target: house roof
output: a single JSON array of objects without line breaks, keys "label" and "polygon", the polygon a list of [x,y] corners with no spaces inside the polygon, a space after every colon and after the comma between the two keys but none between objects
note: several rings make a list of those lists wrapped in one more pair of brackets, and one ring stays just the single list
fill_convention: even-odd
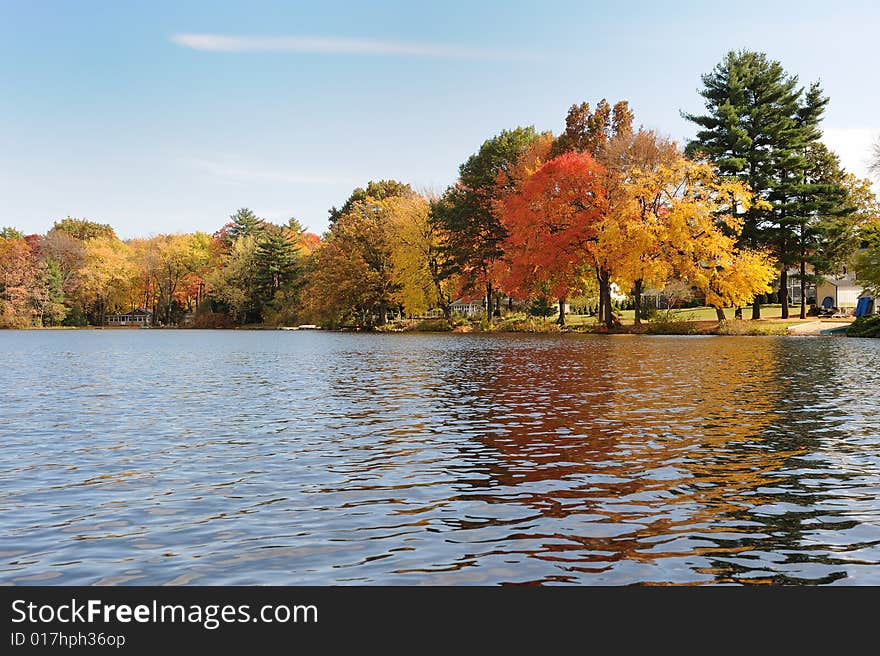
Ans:
[{"label": "house roof", "polygon": [[130,316],[152,316],[152,312],[143,308],[136,308],[128,313],[118,314],[113,316],[123,317]]},{"label": "house roof", "polygon": [[863,289],[862,285],[857,284],[855,280],[850,277],[837,277],[829,276],[824,279],[825,282],[834,286],[839,289],[842,288]]}]

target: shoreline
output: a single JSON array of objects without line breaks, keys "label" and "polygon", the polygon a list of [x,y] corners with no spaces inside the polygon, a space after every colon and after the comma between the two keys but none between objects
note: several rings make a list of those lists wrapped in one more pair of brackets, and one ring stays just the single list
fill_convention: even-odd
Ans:
[{"label": "shoreline", "polygon": [[[203,328],[168,326],[150,328],[150,330],[176,330],[185,331],[204,330],[225,332],[230,331],[292,331],[371,334],[445,334],[468,335],[519,334],[548,335],[664,336],[732,336],[755,337],[780,336],[803,337],[847,337],[847,329],[852,322],[814,320],[798,323],[758,319],[753,327],[751,319],[746,321],[710,322],[689,321],[681,322],[644,323],[639,326],[627,325],[610,329],[592,324],[582,324],[561,327],[554,323],[521,325],[504,325],[503,321],[496,326],[484,328],[479,324],[462,324],[452,328],[443,328],[438,326],[420,327],[418,323],[396,322],[367,329],[353,327],[331,328],[302,328],[291,326],[250,325],[227,328]],[[4,329],[10,331],[105,331],[114,332],[144,330],[140,327],[100,326],[53,326]]]}]

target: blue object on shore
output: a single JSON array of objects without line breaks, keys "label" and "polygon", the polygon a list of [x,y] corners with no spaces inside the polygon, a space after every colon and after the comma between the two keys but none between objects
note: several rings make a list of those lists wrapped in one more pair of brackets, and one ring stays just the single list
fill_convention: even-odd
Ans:
[{"label": "blue object on shore", "polygon": [[867,297],[863,297],[858,299],[857,305],[855,311],[855,317],[860,317],[867,316],[868,314],[871,302],[871,299]]}]

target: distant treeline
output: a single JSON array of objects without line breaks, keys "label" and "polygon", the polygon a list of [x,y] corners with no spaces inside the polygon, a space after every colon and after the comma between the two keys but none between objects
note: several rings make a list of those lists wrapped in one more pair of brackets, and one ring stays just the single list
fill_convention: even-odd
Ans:
[{"label": "distant treeline", "polygon": [[806,284],[853,266],[863,284],[876,292],[880,286],[880,209],[868,182],[847,172],[821,139],[820,123],[828,101],[817,82],[804,88],[781,65],[756,52],[730,52],[703,80],[704,112],[685,115],[700,129],[684,149],[656,131],[638,127],[628,102],[572,105],[560,135],[519,126],[492,137],[460,166],[458,181],[436,197],[417,193],[407,184],[392,180],[372,181],[330,211],[330,227],[322,237],[308,233],[296,219],[277,226],[241,208],[215,233],[174,234],[121,241],[109,224],[67,217],[43,235],[24,235],[12,228],[0,230],[0,327],[106,325],[108,316],[141,308],[151,311],[154,324],[226,327],[247,324],[317,323],[329,327],[372,327],[398,316],[422,316],[430,311],[451,321],[456,298],[482,299],[487,321],[507,310],[501,298],[519,298],[521,307],[545,307],[557,300],[562,323],[567,298],[594,305],[601,321],[612,325],[612,288],[628,293],[638,322],[644,291],[674,284],[685,287],[719,311],[752,305],[752,317],[760,317],[760,305],[777,295],[787,318],[790,271]]}]

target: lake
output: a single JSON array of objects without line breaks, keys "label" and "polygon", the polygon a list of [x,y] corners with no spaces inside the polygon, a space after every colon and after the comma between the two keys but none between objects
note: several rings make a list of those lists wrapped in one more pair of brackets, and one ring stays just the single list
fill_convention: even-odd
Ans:
[{"label": "lake", "polygon": [[880,340],[820,338],[356,334],[268,331],[0,331],[0,582],[19,584],[484,584],[880,584]]}]

